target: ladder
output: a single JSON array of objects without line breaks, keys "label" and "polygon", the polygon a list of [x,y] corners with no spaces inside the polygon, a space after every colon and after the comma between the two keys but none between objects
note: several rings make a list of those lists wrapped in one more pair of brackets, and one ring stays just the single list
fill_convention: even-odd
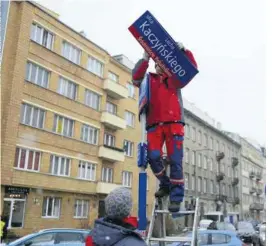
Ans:
[{"label": "ladder", "polygon": [[[167,210],[164,205],[164,200],[161,198],[157,198],[155,201],[154,208],[153,206],[152,216],[148,233],[146,240],[147,245],[150,246],[152,241],[153,242],[159,242],[159,246],[165,246],[167,242],[190,242],[189,246],[197,246],[197,240],[198,216],[199,204],[199,200],[200,199],[196,198],[195,205],[195,210],[187,211],[180,211],[176,213],[173,213],[173,214],[187,216],[187,215],[194,214],[194,218],[192,232],[192,237],[181,237],[183,236],[178,237],[166,236],[166,220],[165,216],[172,213]],[[159,217],[161,226],[160,227],[160,233],[161,237],[152,237],[155,221],[157,215]]]}]

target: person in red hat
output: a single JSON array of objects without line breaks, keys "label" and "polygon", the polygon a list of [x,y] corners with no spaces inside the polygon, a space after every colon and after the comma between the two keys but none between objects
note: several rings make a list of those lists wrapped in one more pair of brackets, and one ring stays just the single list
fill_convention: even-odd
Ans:
[{"label": "person in red hat", "polygon": [[[184,112],[181,92],[180,88],[175,87],[178,83],[172,78],[169,78],[157,64],[155,64],[156,73],[149,73],[149,86],[150,96],[148,108],[146,130],[147,128],[148,154],[149,162],[154,175],[160,180],[160,188],[155,194],[156,197],[162,197],[170,195],[170,202],[168,208],[170,212],[178,212],[180,208],[180,204],[183,200],[184,196],[184,184],[182,163],[183,153],[184,127]],[[132,72],[133,84],[139,88],[146,73],[149,63],[150,57],[145,51],[143,58],[138,61]],[[170,177],[167,176],[165,168],[162,162],[162,148],[165,141],[166,144],[168,157],[170,161]],[[180,49],[197,68],[197,65],[192,52],[185,48],[182,43],[177,43]]]}]

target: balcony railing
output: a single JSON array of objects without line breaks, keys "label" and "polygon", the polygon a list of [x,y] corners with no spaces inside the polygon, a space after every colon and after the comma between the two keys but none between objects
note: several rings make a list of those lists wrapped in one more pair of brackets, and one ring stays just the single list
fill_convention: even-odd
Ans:
[{"label": "balcony railing", "polygon": [[128,98],[128,89],[124,86],[116,82],[111,80],[112,79],[106,79],[104,82],[104,90],[106,90],[108,95],[115,99],[119,100],[120,99]]},{"label": "balcony railing", "polygon": [[111,162],[124,162],[125,158],[124,153],[124,149],[119,148],[111,146],[105,145],[99,147],[99,151],[98,156],[103,159],[107,160]]},{"label": "balcony railing", "polygon": [[255,176],[255,172],[253,171],[251,171],[249,175],[250,178],[254,178]]},{"label": "balcony railing", "polygon": [[262,179],[262,175],[259,171],[257,174],[256,172],[256,180],[259,181]]},{"label": "balcony railing", "polygon": [[216,154],[216,160],[218,161],[222,160],[225,156],[224,152],[219,152],[219,150]]},{"label": "balcony railing", "polygon": [[234,179],[233,177],[232,185],[234,186],[238,184],[239,182],[239,178],[235,177]]},{"label": "balcony railing", "polygon": [[126,129],[126,123],[125,119],[122,118],[114,114],[104,111],[101,116],[101,122],[106,126],[109,128],[116,130]]},{"label": "balcony railing", "polygon": [[234,203],[233,204],[235,205],[240,204],[240,198],[239,197],[235,197],[234,199]]},{"label": "balcony railing", "polygon": [[264,204],[258,203],[254,203],[250,204],[250,210],[256,210],[260,211],[264,209]]},{"label": "balcony railing", "polygon": [[262,195],[263,191],[262,189],[257,189],[256,193],[258,194],[256,195]]},{"label": "balcony railing", "polygon": [[252,187],[250,190],[251,195],[252,194],[256,192],[256,188]]},{"label": "balcony railing", "polygon": [[219,182],[223,180],[225,175],[225,174],[221,172],[217,174],[216,177],[217,182]]},{"label": "balcony railing", "polygon": [[239,163],[238,158],[234,157],[232,157],[232,167],[236,167],[238,164]]}]

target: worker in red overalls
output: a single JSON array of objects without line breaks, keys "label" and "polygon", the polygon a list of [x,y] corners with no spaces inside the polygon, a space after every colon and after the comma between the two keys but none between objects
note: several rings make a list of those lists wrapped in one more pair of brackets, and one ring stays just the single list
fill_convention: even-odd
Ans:
[{"label": "worker in red overalls", "polygon": [[[150,73],[149,81],[150,95],[147,117],[147,126],[148,156],[151,168],[154,174],[160,180],[160,188],[155,194],[156,197],[163,197],[170,194],[170,202],[168,208],[170,212],[178,212],[180,208],[180,203],[183,202],[184,194],[184,185],[182,161],[183,155],[184,125],[184,112],[182,100],[181,90],[174,85],[178,84],[171,78],[169,78],[157,64],[155,64],[156,73]],[[139,87],[144,77],[148,67],[150,58],[148,54],[145,51],[143,58],[138,61],[132,73],[133,81],[134,85]],[[170,178],[166,175],[166,171],[162,161],[162,148],[165,141],[166,144],[168,157],[170,161]],[[185,48],[182,43],[177,43],[181,50],[197,68],[197,65],[192,52]]]}]

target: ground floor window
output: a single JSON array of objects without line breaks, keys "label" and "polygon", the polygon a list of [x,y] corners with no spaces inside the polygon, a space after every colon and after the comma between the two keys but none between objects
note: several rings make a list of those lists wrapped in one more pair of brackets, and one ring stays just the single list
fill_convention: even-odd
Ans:
[{"label": "ground floor window", "polygon": [[4,206],[2,215],[8,225],[8,228],[19,228],[23,227],[24,218],[25,206],[25,199],[19,199],[9,198],[5,198],[4,201]]},{"label": "ground floor window", "polygon": [[74,214],[74,218],[86,218],[88,217],[89,207],[89,201],[87,200],[75,200]]},{"label": "ground floor window", "polygon": [[55,197],[44,197],[43,203],[43,207],[42,216],[46,218],[59,218],[60,214],[61,202],[61,198]]}]

